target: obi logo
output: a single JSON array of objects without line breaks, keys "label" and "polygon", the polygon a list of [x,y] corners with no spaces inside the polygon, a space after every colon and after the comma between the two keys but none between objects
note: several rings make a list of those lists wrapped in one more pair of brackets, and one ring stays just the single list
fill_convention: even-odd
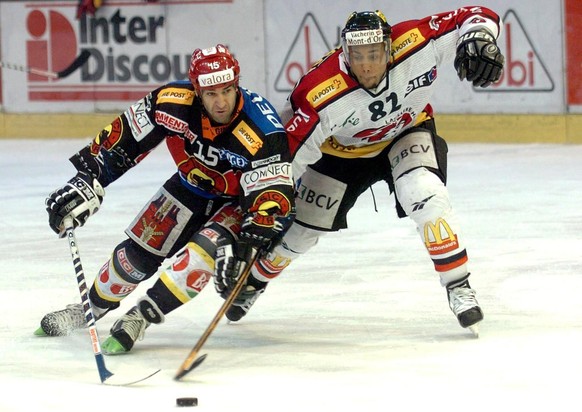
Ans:
[{"label": "obi logo", "polygon": [[[41,70],[57,72],[64,69],[76,58],[80,51],[79,51],[76,33],[68,18],[56,11],[52,10],[46,10],[42,11],[38,9],[30,11],[26,19],[26,29],[31,37],[26,42],[27,65]],[[31,82],[54,82],[59,80],[50,79],[44,76],[29,74],[27,79]]]},{"label": "obi logo", "polygon": [[498,46],[505,57],[505,63],[502,76],[498,82],[485,89],[477,87],[472,88],[476,92],[493,92],[497,91],[510,92],[537,91],[553,91],[555,86],[550,74],[529,35],[516,13],[509,9],[503,18],[504,26],[501,34],[497,41]]}]

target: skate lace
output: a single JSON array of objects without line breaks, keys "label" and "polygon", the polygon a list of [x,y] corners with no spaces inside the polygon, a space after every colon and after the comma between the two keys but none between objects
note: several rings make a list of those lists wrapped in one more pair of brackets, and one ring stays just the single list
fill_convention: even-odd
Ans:
[{"label": "skate lace", "polygon": [[252,286],[248,286],[235,300],[234,304],[242,308],[246,311],[247,313],[258,298],[264,289],[257,290]]},{"label": "skate lace", "polygon": [[149,322],[146,321],[139,312],[135,311],[123,315],[121,321],[120,329],[123,329],[131,338],[134,342],[138,340],[142,340],[145,334],[145,329],[149,326]]},{"label": "skate lace", "polygon": [[65,309],[54,313],[55,317],[55,321],[64,329],[72,329],[83,328],[85,325],[85,319],[83,310],[82,305],[78,304],[68,304]]},{"label": "skate lace", "polygon": [[470,288],[461,286],[453,289],[449,291],[450,302],[450,306],[454,313],[458,314],[470,309],[478,306],[476,298],[476,294],[474,290]]}]

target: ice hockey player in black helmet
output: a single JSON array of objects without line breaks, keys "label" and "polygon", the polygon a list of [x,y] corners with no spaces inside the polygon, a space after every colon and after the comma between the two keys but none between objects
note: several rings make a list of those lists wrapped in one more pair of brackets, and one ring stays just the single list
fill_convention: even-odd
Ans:
[{"label": "ice hockey player in black helmet", "polygon": [[[298,190],[296,219],[277,247],[253,267],[252,276],[265,282],[274,279],[295,259],[312,248],[325,233],[347,228],[347,215],[361,194],[376,182],[384,182],[395,197],[398,216],[411,218],[446,294],[450,308],[463,328],[469,328],[477,335],[483,312],[470,285],[466,241],[451,203],[447,186],[447,144],[437,131],[431,100],[441,70],[455,69],[460,79],[469,81],[476,87],[486,87],[499,80],[505,60],[495,42],[501,30],[500,16],[486,7],[470,6],[390,25],[381,11],[361,11],[350,14],[341,33],[341,46],[329,53],[298,81],[281,113],[285,122],[293,157],[294,174],[301,182]],[[320,207],[311,199],[315,196],[328,200],[329,207]]]}]

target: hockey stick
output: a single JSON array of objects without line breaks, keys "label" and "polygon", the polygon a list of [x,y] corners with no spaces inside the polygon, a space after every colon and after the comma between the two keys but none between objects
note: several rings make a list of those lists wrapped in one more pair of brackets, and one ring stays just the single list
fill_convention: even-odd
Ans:
[{"label": "hockey stick", "polygon": [[180,367],[175,376],[174,380],[178,381],[187,374],[202,363],[208,355],[204,354],[197,358],[196,359],[198,353],[223,316],[234,301],[244,286],[254,264],[260,254],[257,250],[253,248],[251,260],[245,268],[237,281],[234,288],[217,313],[196,344]]},{"label": "hockey stick", "polygon": [[83,50],[68,67],[58,72],[48,71],[43,70],[26,66],[9,63],[0,61],[0,67],[29,73],[55,79],[60,79],[68,76],[87,62],[91,54],[88,50]]},{"label": "hockey stick", "polygon": [[127,386],[144,380],[152,376],[160,371],[159,369],[143,377],[126,382],[118,381],[112,372],[107,369],[101,349],[98,333],[95,324],[95,319],[89,298],[87,286],[74,231],[73,219],[67,216],[64,220],[64,226],[76,274],[79,291],[81,296],[82,304],[85,315],[85,320],[88,328],[94,354],[101,382],[109,385],[120,386]]}]

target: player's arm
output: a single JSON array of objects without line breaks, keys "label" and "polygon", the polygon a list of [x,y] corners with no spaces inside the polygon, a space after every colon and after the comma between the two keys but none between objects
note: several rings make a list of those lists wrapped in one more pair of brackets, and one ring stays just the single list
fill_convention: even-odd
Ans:
[{"label": "player's arm", "polygon": [[145,108],[152,108],[145,97],[136,103],[97,134],[97,136],[88,144],[69,159],[77,170],[77,174],[65,184],[49,194],[45,202],[49,218],[49,226],[59,235],[64,234],[63,221],[66,217],[71,217],[76,227],[84,225],[88,218],[98,211],[105,195],[104,188],[117,179],[138,163],[158,144],[165,138],[165,129],[155,125],[152,119],[154,117]]},{"label": "player's arm", "polygon": [[281,117],[284,122],[288,138],[288,142],[289,148],[293,157],[293,169],[294,177],[297,181],[308,166],[318,161],[322,155],[320,147],[331,134],[331,132],[325,130],[317,110],[310,105],[305,95],[306,86],[300,83],[292,93],[289,100],[285,105],[281,111]]},{"label": "player's arm", "polygon": [[[293,185],[293,178],[287,149],[281,146],[281,151],[272,151],[250,162],[252,167],[241,175],[241,207],[243,214],[240,233],[237,239],[221,239],[217,248],[215,284],[218,292],[222,293],[225,289],[233,286],[241,272],[242,268],[249,262],[253,254],[253,250],[265,253],[273,247],[281,238],[284,233],[291,224],[295,216],[295,207]],[[286,146],[286,139],[282,133],[281,141]]]}]

